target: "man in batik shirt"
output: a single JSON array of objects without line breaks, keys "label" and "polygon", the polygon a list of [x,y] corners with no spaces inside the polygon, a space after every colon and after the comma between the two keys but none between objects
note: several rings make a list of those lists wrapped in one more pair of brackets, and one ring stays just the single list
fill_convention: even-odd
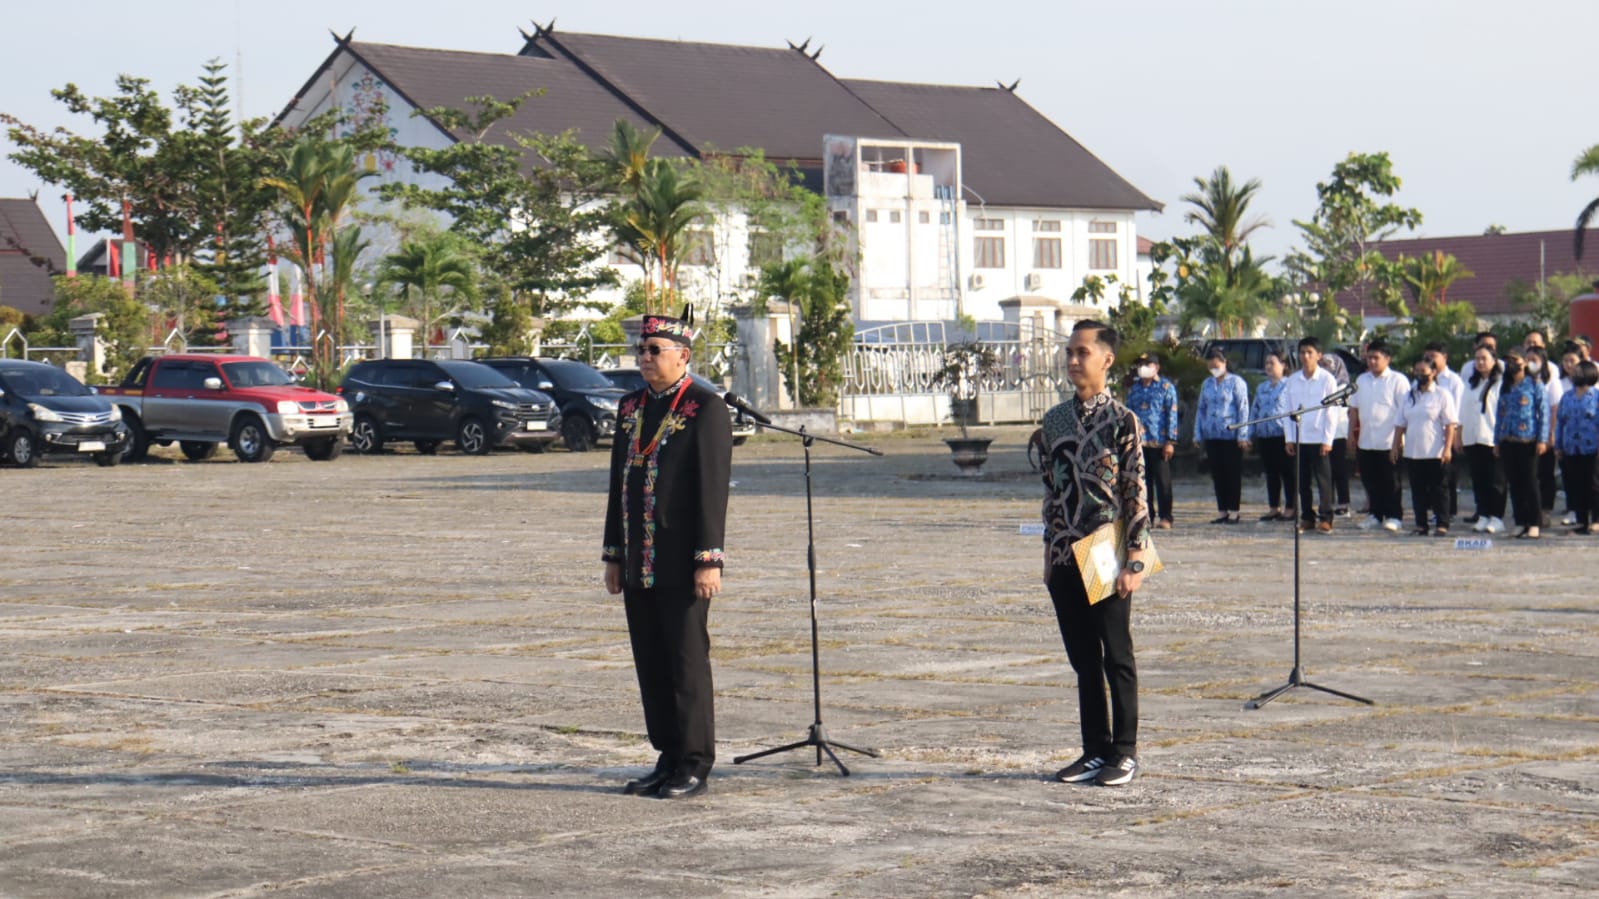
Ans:
[{"label": "man in batik shirt", "polygon": [[[1114,400],[1105,387],[1119,338],[1115,330],[1100,322],[1084,321],[1075,325],[1068,347],[1068,373],[1076,395],[1048,411],[1041,422],[1046,455],[1044,473],[1045,577],[1069,660],[1077,676],[1083,756],[1054,775],[1062,782],[1118,786],[1136,777],[1137,681],[1129,618],[1132,596],[1142,583],[1144,550],[1151,545],[1150,521],[1145,498],[1145,468],[1138,421],[1132,410]],[[1125,527],[1125,562],[1115,581],[1115,595],[1091,605],[1073,553],[1073,544],[1105,526],[1120,523]]]},{"label": "man in batik shirt", "polygon": [[642,322],[639,365],[647,387],[621,399],[612,455],[603,553],[605,586],[611,594],[622,593],[649,739],[659,755],[653,772],[626,785],[624,793],[672,799],[704,793],[715,756],[713,695],[707,622],[709,603],[720,591],[731,454],[731,433],[728,408],[717,394],[695,383],[688,372],[693,332],[689,321],[650,314]]}]

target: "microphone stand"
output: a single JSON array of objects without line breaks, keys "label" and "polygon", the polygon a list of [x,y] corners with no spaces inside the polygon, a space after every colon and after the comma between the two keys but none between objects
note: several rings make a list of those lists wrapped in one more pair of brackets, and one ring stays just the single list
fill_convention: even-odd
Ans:
[{"label": "microphone stand", "polygon": [[[1305,497],[1299,493],[1301,481],[1301,452],[1297,446],[1293,455],[1295,503],[1297,519],[1294,523],[1293,634],[1293,666],[1286,683],[1259,695],[1244,704],[1246,710],[1258,709],[1287,692],[1302,687],[1319,691],[1368,705],[1375,705],[1372,700],[1317,684],[1304,679],[1301,661],[1301,570],[1300,535],[1305,512]],[[1348,395],[1310,407],[1306,407],[1228,426],[1229,430],[1235,430],[1261,423],[1291,418],[1294,422],[1296,437],[1301,433],[1300,420],[1302,416],[1330,406],[1345,405]]]},{"label": "microphone stand", "polygon": [[814,536],[811,448],[816,440],[877,456],[884,455],[881,450],[830,438],[808,434],[803,426],[796,430],[765,422],[760,427],[800,437],[804,450],[804,468],[806,491],[807,535],[807,564],[809,575],[809,604],[811,644],[814,718],[804,739],[783,745],[736,757],[732,760],[737,764],[771,755],[808,747],[816,747],[816,765],[821,766],[824,752],[844,776],[850,776],[850,771],[840,760],[834,750],[841,749],[875,758],[881,757],[876,749],[856,747],[829,739],[823,724],[821,707],[816,575],[816,554]]}]

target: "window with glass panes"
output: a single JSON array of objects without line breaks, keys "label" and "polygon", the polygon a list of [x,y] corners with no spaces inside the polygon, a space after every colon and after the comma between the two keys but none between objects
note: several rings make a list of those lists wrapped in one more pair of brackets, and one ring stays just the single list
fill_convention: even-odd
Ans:
[{"label": "window with glass panes", "polygon": [[[1058,269],[1062,268],[1062,242],[1059,237],[1043,236],[1035,236],[1033,240],[1033,268]],[[1059,234],[1062,229],[1060,220],[1033,220],[1033,230],[1035,234]]]},{"label": "window with glass panes", "polygon": [[1088,226],[1089,235],[1110,235],[1108,236],[1091,236],[1089,243],[1089,268],[1101,270],[1118,268],[1117,259],[1118,251],[1116,235],[1117,227],[1116,222],[1090,222]]}]

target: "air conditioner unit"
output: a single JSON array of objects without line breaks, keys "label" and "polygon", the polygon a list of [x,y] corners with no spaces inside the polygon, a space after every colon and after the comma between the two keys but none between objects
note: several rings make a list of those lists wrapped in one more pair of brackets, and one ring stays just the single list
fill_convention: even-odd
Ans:
[{"label": "air conditioner unit", "polygon": [[1043,276],[1038,273],[1030,273],[1026,275],[1024,282],[1026,290],[1035,291],[1042,289],[1043,285]]},{"label": "air conditioner unit", "polygon": [[972,273],[969,278],[969,285],[972,290],[981,290],[984,286],[984,276],[980,273]]}]

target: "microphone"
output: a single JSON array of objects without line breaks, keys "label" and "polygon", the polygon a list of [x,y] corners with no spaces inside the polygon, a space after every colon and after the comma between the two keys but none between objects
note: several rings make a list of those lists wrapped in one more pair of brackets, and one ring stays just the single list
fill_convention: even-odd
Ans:
[{"label": "microphone", "polygon": [[730,392],[723,395],[724,402],[731,408],[748,416],[761,424],[769,425],[773,423],[770,418],[756,409],[734,394]]},{"label": "microphone", "polygon": [[1348,399],[1358,391],[1358,384],[1354,381],[1350,381],[1347,386],[1341,388],[1323,399],[1320,404],[1322,407],[1343,406],[1347,405]]}]

